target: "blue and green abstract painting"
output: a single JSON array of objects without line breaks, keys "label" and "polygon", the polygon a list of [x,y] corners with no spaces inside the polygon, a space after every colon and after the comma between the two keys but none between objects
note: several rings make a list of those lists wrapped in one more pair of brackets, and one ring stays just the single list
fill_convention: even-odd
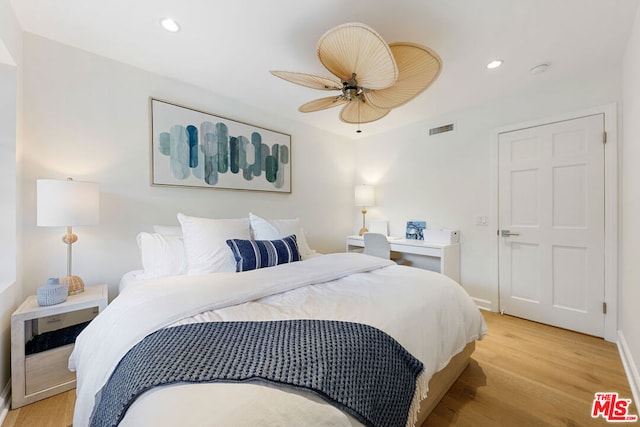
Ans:
[{"label": "blue and green abstract painting", "polygon": [[153,179],[155,184],[166,184],[228,188],[290,192],[290,136],[229,120],[152,99],[153,128],[154,138],[153,150],[154,164]]}]

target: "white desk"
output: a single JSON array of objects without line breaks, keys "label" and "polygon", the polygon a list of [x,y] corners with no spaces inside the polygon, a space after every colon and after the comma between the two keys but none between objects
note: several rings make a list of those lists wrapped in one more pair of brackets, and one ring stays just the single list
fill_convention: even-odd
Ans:
[{"label": "white desk", "polygon": [[[425,256],[439,259],[439,272],[451,278],[457,282],[460,282],[459,253],[459,243],[449,244],[433,243],[417,240],[399,239],[389,238],[390,247],[391,251],[405,254]],[[353,251],[364,247],[364,241],[362,236],[354,235],[346,237],[346,251]]]}]

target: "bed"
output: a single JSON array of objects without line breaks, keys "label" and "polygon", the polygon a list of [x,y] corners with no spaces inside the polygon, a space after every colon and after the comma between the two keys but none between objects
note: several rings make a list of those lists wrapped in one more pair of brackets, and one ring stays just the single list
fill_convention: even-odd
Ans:
[{"label": "bed", "polygon": [[[239,262],[233,251],[220,247],[220,239],[256,242],[256,238],[275,236],[260,231],[260,223],[247,222],[248,235],[244,234],[244,224],[235,230],[227,223],[215,225],[217,231],[224,229],[224,236],[211,236],[198,225],[197,231],[209,247],[194,248],[192,231],[187,223],[192,218],[180,217],[186,263],[178,262],[180,274],[157,277],[145,270],[126,275],[121,284],[121,294],[78,336],[69,367],[77,372],[77,397],[73,426],[100,425],[98,413],[111,411],[113,405],[107,404],[109,386],[129,355],[157,331],[175,333],[193,325],[279,325],[317,322],[344,325],[364,325],[389,338],[422,365],[407,399],[410,404],[401,424],[419,426],[466,366],[475,342],[487,332],[480,312],[461,286],[447,277],[438,273],[397,265],[391,261],[354,253],[318,255],[306,248],[301,249],[302,255],[295,261],[239,272],[225,271],[231,264],[230,253],[237,269]],[[297,426],[302,425],[335,426],[386,425],[377,424],[365,415],[322,391],[252,377],[248,380],[175,381],[144,390],[125,405],[115,424],[122,426],[228,425],[233,426]],[[271,221],[279,238],[292,231]],[[218,250],[220,256],[211,258],[202,265],[203,255]],[[213,259],[219,264],[212,272],[202,268],[204,264],[212,265]],[[113,385],[114,395],[123,394]],[[301,229],[295,224],[295,233],[302,234]]]}]

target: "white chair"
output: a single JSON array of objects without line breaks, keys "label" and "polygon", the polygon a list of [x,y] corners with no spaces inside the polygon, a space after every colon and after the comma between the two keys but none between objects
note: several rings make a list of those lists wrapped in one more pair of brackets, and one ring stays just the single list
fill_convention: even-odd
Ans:
[{"label": "white chair", "polygon": [[369,255],[387,259],[390,259],[390,246],[386,235],[380,233],[368,232],[363,233],[364,244],[364,248],[363,253]]},{"label": "white chair", "polygon": [[364,248],[363,253],[369,255],[387,259],[391,259],[398,264],[402,265],[408,263],[404,258],[392,259],[390,245],[386,234],[367,232],[363,234],[364,244]]}]

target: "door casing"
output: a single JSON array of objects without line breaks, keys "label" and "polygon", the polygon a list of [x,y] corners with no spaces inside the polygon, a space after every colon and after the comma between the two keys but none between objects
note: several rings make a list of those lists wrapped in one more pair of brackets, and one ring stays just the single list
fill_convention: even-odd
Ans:
[{"label": "door casing", "polygon": [[[605,283],[605,301],[607,305],[607,313],[605,317],[604,334],[605,341],[616,342],[617,338],[618,318],[618,172],[618,160],[617,104],[613,103],[570,113],[552,116],[522,123],[518,123],[494,129],[491,138],[491,180],[492,184],[491,193],[491,215],[490,225],[495,232],[494,243],[494,272],[497,282],[499,277],[499,263],[498,210],[498,148],[499,134],[529,127],[540,126],[556,122],[574,119],[595,114],[604,114],[604,127],[607,134],[607,141],[605,145],[605,227],[604,255]],[[492,300],[484,308],[494,311],[500,311],[499,302],[499,283],[496,284]]]}]

